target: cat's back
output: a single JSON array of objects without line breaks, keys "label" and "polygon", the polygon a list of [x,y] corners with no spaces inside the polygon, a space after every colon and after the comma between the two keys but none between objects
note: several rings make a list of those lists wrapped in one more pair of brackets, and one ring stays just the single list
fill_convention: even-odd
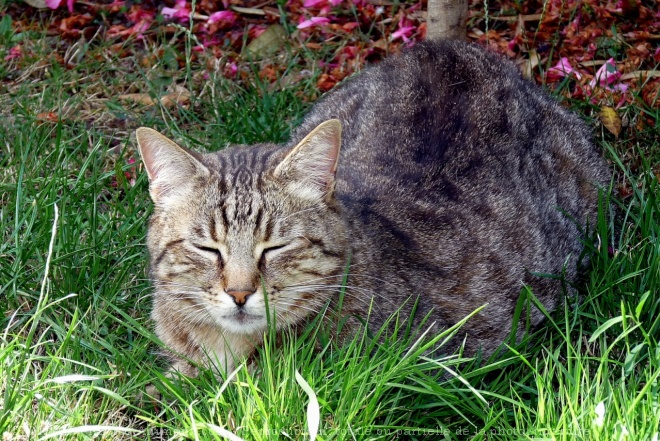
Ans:
[{"label": "cat's back", "polygon": [[[599,186],[608,180],[608,168],[589,140],[588,131],[578,117],[561,107],[540,88],[523,79],[513,64],[482,48],[457,41],[443,42],[424,42],[369,69],[332,92],[314,107],[294,137],[307,133],[320,122],[337,117],[344,127],[336,190],[352,226],[354,269],[376,277],[354,282],[382,292],[384,297],[401,304],[410,293],[420,294],[421,311],[433,310],[438,323],[450,324],[490,302],[489,310],[467,327],[484,347],[493,348],[511,326],[511,316],[523,283],[529,284],[548,309],[555,307],[561,287],[558,282],[531,276],[531,272],[564,275],[570,280],[576,276],[582,247],[580,228],[588,221],[595,222]],[[536,311],[532,321],[537,324],[542,316]]]},{"label": "cat's back", "polygon": [[593,176],[593,168],[601,168],[602,161],[593,150],[586,128],[578,118],[558,105],[539,88],[523,79],[513,64],[483,48],[458,41],[433,42],[426,41],[365,71],[328,95],[315,106],[297,133],[306,134],[322,121],[332,118],[342,120],[343,140],[338,179],[338,190],[368,196],[405,194],[405,197],[455,199],[463,186],[478,180],[482,186],[490,179],[519,181],[523,177],[533,181],[547,174],[565,173],[574,177],[576,161],[586,166],[586,174],[596,181],[603,176]]}]

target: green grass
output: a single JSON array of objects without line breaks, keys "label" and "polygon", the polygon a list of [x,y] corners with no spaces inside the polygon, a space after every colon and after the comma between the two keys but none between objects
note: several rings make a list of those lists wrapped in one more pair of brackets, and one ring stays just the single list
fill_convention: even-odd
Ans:
[{"label": "green grass", "polygon": [[[165,380],[155,352],[158,346],[149,318],[150,288],[146,273],[145,224],[151,209],[145,173],[140,170],[130,132],[140,125],[154,126],[193,147],[217,149],[230,142],[282,141],[317,94],[313,75],[279,90],[257,80],[233,83],[221,78],[202,79],[195,64],[183,70],[163,56],[149,68],[121,69],[126,60],[97,61],[107,45],[88,46],[76,65],[66,68],[49,58],[46,67],[23,66],[24,82],[2,87],[0,133],[0,296],[4,314],[0,320],[0,431],[4,440],[43,439],[221,439],[230,433],[245,439],[309,439],[308,416],[320,411],[318,440],[369,439],[626,439],[658,439],[660,415],[660,193],[656,173],[660,162],[660,116],[657,109],[632,105],[626,112],[653,120],[642,132],[626,130],[618,140],[600,132],[593,120],[595,138],[616,171],[615,189],[624,184],[632,193],[624,198],[615,190],[609,204],[604,200],[598,225],[599,246],[594,247],[593,268],[579,288],[583,300],[560,309],[523,345],[481,364],[458,356],[439,361],[426,358],[422,341],[411,352],[404,322],[395,327],[400,334],[379,339],[361,334],[342,347],[332,346],[314,324],[302,338],[286,338],[277,346],[269,335],[252,373],[244,366],[222,381],[205,371],[196,379]],[[135,107],[117,100],[116,95],[144,90],[159,94],[172,84],[182,84],[194,93],[189,108]],[[138,399],[148,384],[154,384],[163,395],[160,401]],[[308,53],[291,51],[284,61],[294,72]],[[37,35],[33,46],[46,55],[50,37]],[[64,115],[60,121],[43,121],[38,115],[49,111]],[[309,410],[310,395],[296,378],[297,371],[312,390],[312,406]],[[588,119],[595,109],[585,105],[575,105]],[[1,72],[13,72],[17,67],[5,62]],[[2,45],[10,46],[12,37],[4,34]],[[97,107],[90,94],[103,98]]]}]

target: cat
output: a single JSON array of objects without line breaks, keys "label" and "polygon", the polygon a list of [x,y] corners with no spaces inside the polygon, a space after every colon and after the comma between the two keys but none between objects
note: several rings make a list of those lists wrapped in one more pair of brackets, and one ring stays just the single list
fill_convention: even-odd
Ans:
[{"label": "cat", "polygon": [[[233,146],[215,153],[202,154],[187,150],[150,128],[138,128],[136,135],[155,207],[149,225],[150,274],[155,288],[152,316],[157,334],[172,352],[172,370],[194,377],[198,371],[187,360],[227,370],[256,351],[268,326],[268,309],[277,328],[300,328],[327,308],[337,308],[344,275],[348,276],[339,314],[349,318],[341,333],[349,335],[365,323],[377,330],[395,311],[417,323],[430,312],[428,323],[435,323],[434,333],[453,325],[483,305],[487,305],[462,327],[447,351],[463,344],[465,353],[492,354],[512,329],[514,308],[525,283],[549,311],[561,300],[562,284],[557,278],[537,277],[533,273],[563,275],[572,282],[584,266],[582,227],[596,221],[599,187],[609,181],[608,164],[593,147],[585,124],[536,86],[522,78],[512,63],[481,47],[457,41],[424,42],[368,68],[323,97],[309,112],[286,145]],[[533,307],[530,319],[533,327],[542,321],[543,314]]]}]

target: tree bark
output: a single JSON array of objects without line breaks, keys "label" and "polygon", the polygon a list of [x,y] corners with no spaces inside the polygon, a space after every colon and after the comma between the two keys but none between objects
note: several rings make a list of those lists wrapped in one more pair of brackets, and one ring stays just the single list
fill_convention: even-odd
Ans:
[{"label": "tree bark", "polygon": [[446,39],[451,38],[466,39],[466,25],[468,0],[428,0],[427,21],[427,39]]}]

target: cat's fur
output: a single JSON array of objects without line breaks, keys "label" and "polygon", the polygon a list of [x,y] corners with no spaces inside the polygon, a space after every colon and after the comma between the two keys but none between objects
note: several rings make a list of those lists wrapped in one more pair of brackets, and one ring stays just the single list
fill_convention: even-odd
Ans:
[{"label": "cat's fur", "polygon": [[[452,325],[483,305],[489,305],[464,325],[455,343],[464,339],[468,352],[481,348],[488,354],[498,346],[511,330],[514,307],[524,284],[528,284],[549,311],[557,305],[562,289],[559,280],[534,276],[530,273],[565,274],[568,280],[575,279],[583,246],[577,223],[595,222],[599,185],[608,179],[608,166],[591,145],[585,124],[531,83],[523,80],[512,64],[479,47],[458,42],[424,43],[371,67],[333,91],[316,104],[287,144],[232,147],[212,154],[189,153],[150,129],[138,129],[137,138],[150,180],[150,192],[156,205],[147,235],[155,290],[153,315],[157,334],[174,352],[192,360],[204,362],[207,355],[221,368],[232,368],[236,359],[250,355],[261,341],[267,323],[262,281],[278,327],[301,326],[329,304],[335,308],[348,258],[351,262],[341,315],[366,318],[373,304],[368,324],[376,328],[401,306],[405,317],[417,301],[416,322],[428,313],[437,330]],[[194,376],[195,371],[179,356],[172,368]],[[535,308],[530,321],[536,325],[543,317]],[[356,319],[347,321],[349,332],[361,323]]]}]

